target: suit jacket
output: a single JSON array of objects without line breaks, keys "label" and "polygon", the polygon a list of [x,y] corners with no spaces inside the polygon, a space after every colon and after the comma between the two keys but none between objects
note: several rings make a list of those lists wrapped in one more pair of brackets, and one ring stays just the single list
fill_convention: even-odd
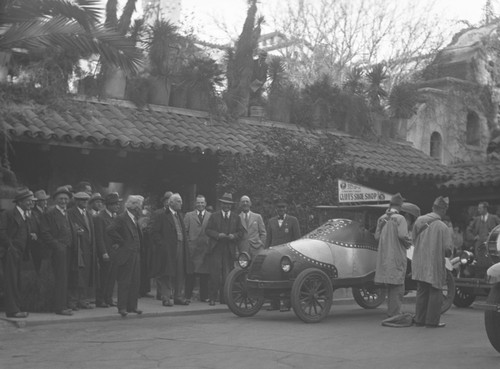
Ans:
[{"label": "suit jacket", "polygon": [[24,221],[21,214],[18,210],[17,207],[2,212],[0,219],[0,256],[5,255],[9,249],[9,252],[15,252],[19,256],[23,256],[27,249],[29,237],[29,231],[28,220]]},{"label": "suit jacket", "polygon": [[70,223],[68,217],[63,215],[55,206],[46,212],[41,218],[40,229],[42,240],[47,247],[52,250],[57,250],[68,249],[71,247],[72,237],[72,233]]},{"label": "suit jacket", "polygon": [[481,216],[478,216],[473,219],[472,223],[468,226],[467,230],[471,239],[474,239],[475,236],[479,236],[478,240],[474,242],[474,246],[478,246],[482,243],[485,242],[488,236],[492,229],[500,223],[499,217],[493,214],[488,213],[487,219],[485,222],[481,220]]},{"label": "suit jacket", "polygon": [[142,232],[134,223],[126,211],[114,218],[114,219],[106,229],[106,231],[112,243],[119,246],[116,253],[116,261],[119,266],[124,264],[136,253],[140,252],[142,240]]},{"label": "suit jacket", "polygon": [[[223,215],[221,209],[210,216],[205,233],[210,238],[209,243],[209,253],[213,252],[214,248],[220,246],[227,246],[231,255],[234,259],[236,255],[236,250],[245,230],[242,226],[240,216],[233,211],[231,211],[228,224],[227,225],[223,219]],[[225,239],[219,239],[219,233],[231,234],[234,236],[234,240]]]},{"label": "suit jacket", "polygon": [[250,211],[248,213],[248,225],[246,224],[245,217],[245,213],[241,212],[239,216],[241,220],[242,225],[246,232],[243,235],[241,240],[239,244],[239,252],[248,251],[250,247],[257,249],[260,248],[264,248],[266,244],[266,238],[267,232],[261,215]]},{"label": "suit jacket", "polygon": [[[153,258],[152,275],[157,276],[166,274],[173,277],[176,275],[177,267],[177,251],[178,237],[172,212],[168,209],[163,208],[156,211],[153,215],[151,229],[151,238],[153,246],[154,260]],[[182,214],[178,213],[178,217],[184,237],[183,238],[183,244],[184,256],[183,260],[184,266],[184,270],[186,270],[187,262],[186,258],[187,238]]]},{"label": "suit jacket", "polygon": [[101,258],[105,254],[112,255],[114,250],[112,248],[112,241],[106,230],[108,226],[110,226],[114,218],[110,216],[105,209],[101,211],[93,218],[94,224],[96,247],[98,253],[98,257]]},{"label": "suit jacket", "polygon": [[202,221],[201,223],[198,217],[198,211],[196,210],[185,214],[184,221],[187,237],[187,242],[188,258],[189,262],[187,268],[187,273],[209,273],[207,254],[209,247],[209,239],[205,232],[211,214],[206,210]]},{"label": "suit jacket", "polygon": [[295,240],[301,237],[301,233],[298,221],[296,217],[291,216],[287,214],[284,219],[280,228],[277,216],[272,218],[268,220],[267,235],[267,247],[274,246],[287,243]]}]

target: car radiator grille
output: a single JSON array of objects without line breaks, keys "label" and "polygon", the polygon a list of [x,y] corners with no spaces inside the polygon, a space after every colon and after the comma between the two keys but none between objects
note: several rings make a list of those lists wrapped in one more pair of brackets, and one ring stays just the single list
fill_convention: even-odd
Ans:
[{"label": "car radiator grille", "polygon": [[266,257],[266,255],[257,255],[253,261],[251,267],[251,271],[253,272],[257,272],[261,270],[264,260]]}]

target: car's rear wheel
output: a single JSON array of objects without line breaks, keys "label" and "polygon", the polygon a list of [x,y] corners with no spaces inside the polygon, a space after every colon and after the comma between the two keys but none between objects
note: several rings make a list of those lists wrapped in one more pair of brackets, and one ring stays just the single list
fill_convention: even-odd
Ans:
[{"label": "car's rear wheel", "polygon": [[446,285],[444,289],[443,290],[443,301],[441,309],[442,314],[449,310],[453,303],[456,291],[454,277],[451,271],[447,270],[446,281]]},{"label": "car's rear wheel", "polygon": [[[487,310],[484,314],[484,318],[485,326],[488,338],[492,346],[500,353],[500,312],[496,311]],[[491,288],[487,300],[488,303],[493,304],[500,304],[500,283]]]},{"label": "car's rear wheel", "polygon": [[475,299],[475,295],[471,293],[471,289],[469,288],[456,287],[455,291],[455,295],[453,300],[453,304],[458,307],[463,308],[468,307],[473,303]]},{"label": "car's rear wheel", "polygon": [[317,323],[324,319],[329,313],[332,304],[333,296],[333,290],[330,278],[321,270],[315,268],[311,268],[303,271],[298,275],[292,286],[291,299],[292,308],[299,319],[307,323]]},{"label": "car's rear wheel", "polygon": [[367,309],[374,309],[378,307],[385,301],[386,297],[385,289],[377,287],[373,284],[369,284],[361,287],[352,287],[352,292],[354,299],[360,307]]},{"label": "car's rear wheel", "polygon": [[248,270],[236,268],[229,273],[224,284],[224,293],[226,304],[233,313],[241,317],[249,317],[255,315],[261,308],[264,302],[264,297],[250,297],[248,294],[246,279],[248,272]]}]

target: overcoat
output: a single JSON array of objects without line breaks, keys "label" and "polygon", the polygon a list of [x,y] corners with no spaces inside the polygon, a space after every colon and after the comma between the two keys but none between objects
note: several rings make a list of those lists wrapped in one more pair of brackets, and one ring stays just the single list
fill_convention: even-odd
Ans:
[{"label": "overcoat", "polygon": [[476,235],[480,238],[474,242],[474,246],[478,246],[482,243],[486,241],[489,234],[493,228],[500,224],[500,218],[493,214],[488,214],[486,221],[483,221],[480,216],[475,217],[471,223],[467,228],[468,237],[473,240]]},{"label": "overcoat", "polygon": [[378,240],[378,247],[376,269],[375,282],[382,284],[390,284],[399,285],[404,284],[407,266],[406,245],[403,241],[408,238],[408,227],[405,217],[398,213],[386,213],[380,217],[377,223],[377,228],[375,234],[375,239]]},{"label": "overcoat", "polygon": [[198,210],[186,213],[184,218],[184,222],[186,230],[187,238],[188,261],[190,261],[187,266],[186,272],[189,274],[194,273],[205,274],[209,273],[207,254],[209,246],[209,239],[205,232],[211,213],[206,210],[201,223],[198,217]]},{"label": "overcoat", "polygon": [[137,227],[129,216],[126,211],[116,217],[106,229],[106,231],[111,240],[112,244],[118,245],[118,248],[116,252],[116,262],[118,266],[125,264],[132,256],[138,256],[141,248],[142,234],[141,230]]},{"label": "overcoat", "polygon": [[[232,211],[230,212],[229,223],[226,230],[224,228],[222,211],[219,210],[211,215],[205,233],[210,238],[209,243],[209,252],[213,252],[216,246],[227,246],[230,256],[234,261],[236,254],[236,249],[244,233],[244,229],[242,225],[239,215]],[[219,233],[232,234],[236,237],[232,240],[225,239],[219,240],[218,238]]]},{"label": "overcoat", "polygon": [[451,232],[448,226],[443,222],[438,214],[433,212],[419,217],[415,222],[412,233],[412,237],[415,247],[412,262],[412,279],[424,282],[431,284],[434,288],[442,289],[446,282],[445,254],[447,249],[451,250],[452,245]]},{"label": "overcoat", "polygon": [[[154,255],[152,269],[152,276],[156,277],[164,275],[175,277],[177,269],[177,255],[178,237],[172,212],[168,209],[163,208],[156,211],[153,215],[151,229],[151,239],[153,247],[153,251]],[[187,240],[183,217],[179,212],[178,217],[184,237],[183,238],[182,250],[184,254],[182,258],[185,271],[187,266]]]}]

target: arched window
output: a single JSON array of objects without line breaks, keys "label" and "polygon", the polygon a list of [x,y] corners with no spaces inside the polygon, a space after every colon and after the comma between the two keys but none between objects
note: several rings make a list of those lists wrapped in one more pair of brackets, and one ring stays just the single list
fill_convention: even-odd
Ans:
[{"label": "arched window", "polygon": [[480,131],[479,118],[477,114],[473,111],[469,111],[467,115],[466,132],[466,144],[476,146],[480,146]]},{"label": "arched window", "polygon": [[442,152],[442,139],[440,133],[436,132],[431,133],[430,142],[430,156],[438,159],[441,160]]}]

